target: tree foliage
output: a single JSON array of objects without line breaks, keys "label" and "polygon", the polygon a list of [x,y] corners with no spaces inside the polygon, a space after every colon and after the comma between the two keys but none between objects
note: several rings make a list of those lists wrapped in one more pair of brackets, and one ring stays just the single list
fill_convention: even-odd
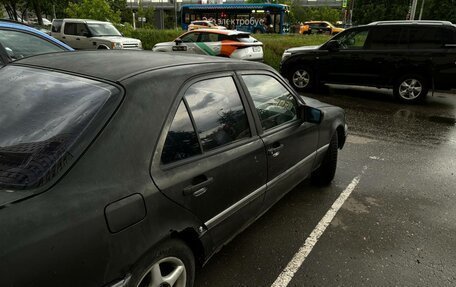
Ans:
[{"label": "tree foliage", "polygon": [[74,18],[81,18],[113,22],[114,23],[119,23],[121,19],[120,16],[120,11],[113,11],[107,0],[82,0],[81,2],[77,3],[70,2],[66,10],[65,11],[68,16]]},{"label": "tree foliage", "polygon": [[303,7],[292,3],[291,12],[291,17],[293,22],[302,22],[314,20],[317,21],[321,20],[328,21],[334,23],[341,19],[341,9],[332,8],[324,6],[325,7]]},{"label": "tree foliage", "polygon": [[[387,20],[405,20],[410,10],[411,0],[354,0],[355,4],[353,16],[353,21],[357,24],[366,24],[374,21]],[[433,20],[443,20],[450,21],[454,23],[456,22],[456,0],[419,0],[418,3],[415,19],[418,19],[422,2],[424,1],[423,15],[422,19]]]}]

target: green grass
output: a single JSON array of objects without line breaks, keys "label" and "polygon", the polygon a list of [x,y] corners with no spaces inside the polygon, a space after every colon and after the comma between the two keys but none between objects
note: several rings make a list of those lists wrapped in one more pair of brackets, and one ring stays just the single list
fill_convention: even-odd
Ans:
[{"label": "green grass", "polygon": [[316,45],[320,45],[327,41],[330,36],[326,35],[319,35],[315,34],[311,35],[307,35],[293,34],[289,35],[267,34],[256,34],[252,36],[264,44],[264,62],[269,65],[278,70],[282,55],[284,51],[289,48],[303,46]]},{"label": "green grass", "polygon": [[[284,50],[293,47],[309,45],[319,45],[325,42],[330,38],[326,35],[288,35],[266,34],[255,34],[253,36],[264,44],[264,62],[276,69],[278,69]],[[181,30],[169,30],[147,29],[138,29],[134,30],[128,27],[124,29],[119,27],[125,36],[140,39],[145,50],[150,50],[156,43],[172,41],[184,32]]]}]

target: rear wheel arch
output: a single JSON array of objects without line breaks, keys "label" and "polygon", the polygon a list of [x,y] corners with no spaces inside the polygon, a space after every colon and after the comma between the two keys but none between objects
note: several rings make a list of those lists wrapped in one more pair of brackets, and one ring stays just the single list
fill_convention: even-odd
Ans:
[{"label": "rear wheel arch", "polygon": [[203,265],[203,264],[205,260],[205,251],[203,244],[199,238],[197,231],[192,228],[188,228],[179,232],[175,231],[171,233],[171,238],[179,239],[180,240],[184,242],[192,251],[194,255],[196,261],[199,265]]}]

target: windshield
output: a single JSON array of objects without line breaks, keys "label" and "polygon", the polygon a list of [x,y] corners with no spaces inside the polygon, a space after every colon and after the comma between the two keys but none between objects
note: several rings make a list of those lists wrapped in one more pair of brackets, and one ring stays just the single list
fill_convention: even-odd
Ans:
[{"label": "windshield", "polygon": [[107,109],[101,109],[118,94],[118,90],[110,85],[63,74],[29,68],[13,66],[7,66],[0,70],[0,189],[26,189],[38,187],[48,182],[60,171],[66,167],[83,147],[75,145],[94,120]]},{"label": "windshield", "polygon": [[93,36],[122,36],[120,32],[110,23],[88,23],[87,25],[90,31]]}]

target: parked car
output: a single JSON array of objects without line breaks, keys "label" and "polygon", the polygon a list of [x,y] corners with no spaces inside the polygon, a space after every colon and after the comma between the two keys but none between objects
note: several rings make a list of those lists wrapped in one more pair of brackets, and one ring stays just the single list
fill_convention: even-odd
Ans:
[{"label": "parked car", "polygon": [[226,30],[226,27],[217,25],[214,21],[204,20],[200,20],[196,21],[192,21],[188,27],[188,31],[190,31],[198,29],[211,29]]},{"label": "parked car", "polygon": [[368,25],[349,29],[337,35],[321,46],[315,46],[292,48],[285,51],[283,55],[280,70],[281,74],[286,77],[294,88],[301,91],[315,89],[325,83],[332,83],[362,85],[378,87],[393,88],[394,94],[397,99],[407,103],[415,103],[423,100],[430,88],[446,90],[456,87],[454,79],[456,75],[456,26],[449,22],[437,21],[387,21],[372,23]]},{"label": "parked car", "polygon": [[338,149],[344,146],[346,131],[344,111],[340,108],[314,100],[298,96],[280,75],[265,64],[220,58],[133,51],[84,51],[76,53],[60,53],[27,58],[0,69],[0,222],[0,274],[3,286],[116,286],[193,286],[195,265],[201,265],[234,236],[246,227],[301,181],[309,177],[319,184],[329,184],[335,175]]},{"label": "parked car", "polygon": [[[305,28],[302,28],[303,32],[307,32],[307,34],[315,33],[320,34],[325,34],[334,35],[339,33],[345,30],[344,28],[337,27],[327,21],[307,21],[309,22],[304,22],[302,26]],[[305,26],[309,27],[306,30]]]},{"label": "parked car", "polygon": [[51,28],[51,36],[52,36],[66,43],[75,49],[81,50],[86,49],[136,49],[134,50],[142,49],[142,44],[140,40],[132,38],[124,37],[111,23],[93,20],[81,19],[54,19]]},{"label": "parked car", "polygon": [[0,65],[19,59],[39,54],[66,51],[73,51],[73,49],[60,41],[42,32],[23,24],[0,20]]},{"label": "parked car", "polygon": [[176,52],[226,57],[237,59],[257,61],[263,61],[263,44],[249,35],[251,33],[232,30],[199,29],[197,30],[185,33],[172,42],[157,43],[153,48],[153,51],[158,52]]}]

